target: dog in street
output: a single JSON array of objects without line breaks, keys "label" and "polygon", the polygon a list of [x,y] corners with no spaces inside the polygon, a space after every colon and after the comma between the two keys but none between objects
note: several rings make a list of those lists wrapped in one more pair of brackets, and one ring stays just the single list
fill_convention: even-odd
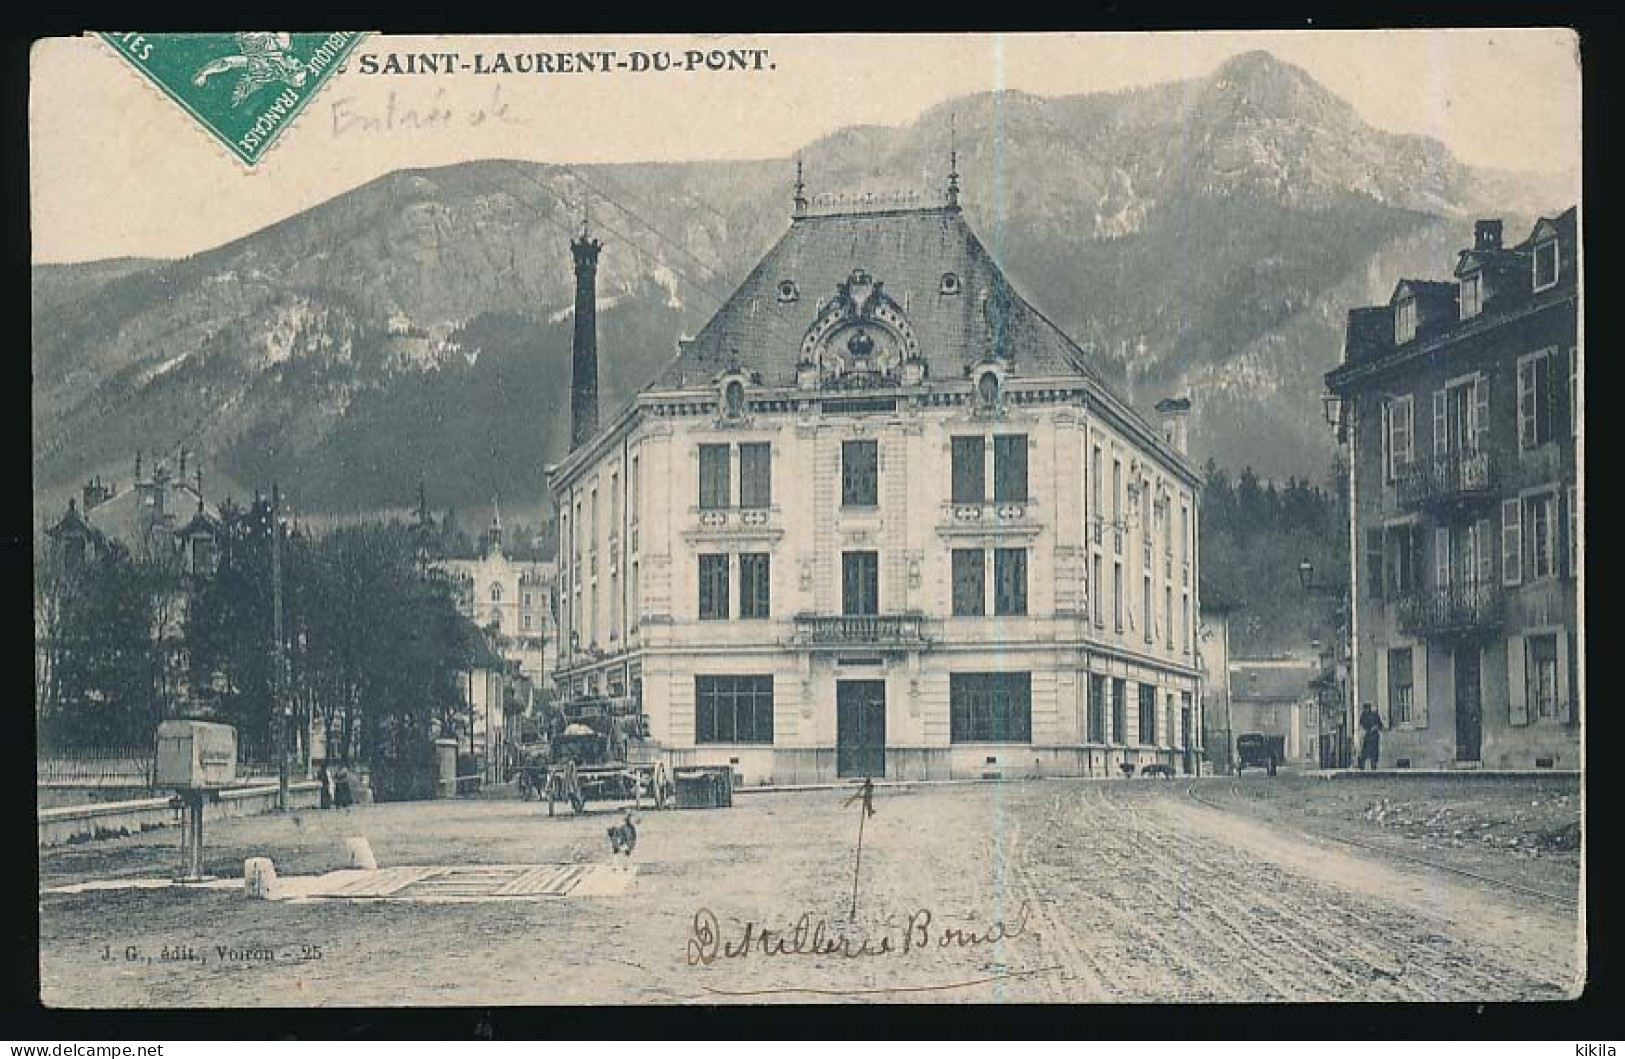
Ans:
[{"label": "dog in street", "polygon": [[612,857],[622,853],[627,859],[622,865],[629,863],[637,841],[637,832],[635,816],[631,809],[627,809],[621,823],[612,826],[607,829],[612,849]]}]

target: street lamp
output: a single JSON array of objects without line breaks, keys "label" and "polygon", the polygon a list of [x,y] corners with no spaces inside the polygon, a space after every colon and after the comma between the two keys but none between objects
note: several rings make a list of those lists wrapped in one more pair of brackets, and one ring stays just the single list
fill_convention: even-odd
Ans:
[{"label": "street lamp", "polygon": [[1303,558],[1298,565],[1298,574],[1300,581],[1300,586],[1307,592],[1313,588],[1313,564],[1309,559]]}]

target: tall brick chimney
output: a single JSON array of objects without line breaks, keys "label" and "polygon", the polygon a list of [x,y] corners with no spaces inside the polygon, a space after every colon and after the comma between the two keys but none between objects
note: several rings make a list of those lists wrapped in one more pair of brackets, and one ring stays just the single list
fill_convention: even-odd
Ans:
[{"label": "tall brick chimney", "polygon": [[596,272],[601,243],[590,236],[584,223],[581,238],[571,241],[576,277],[576,288],[572,369],[571,418],[571,449],[575,449],[591,438],[598,430],[598,372],[596,342]]}]

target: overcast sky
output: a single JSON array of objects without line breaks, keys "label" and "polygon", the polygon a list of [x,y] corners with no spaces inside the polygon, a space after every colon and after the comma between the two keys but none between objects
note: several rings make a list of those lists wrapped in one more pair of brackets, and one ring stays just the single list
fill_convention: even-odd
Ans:
[{"label": "overcast sky", "polygon": [[[968,93],[1008,87],[1048,97],[1094,92],[1202,76],[1236,53],[1261,47],[1303,68],[1381,129],[1436,136],[1463,162],[1506,169],[1572,172],[1580,163],[1579,44],[1566,30],[950,36],[679,38],[370,37],[355,55],[416,52],[508,53],[563,49],[768,48],[774,69],[747,74],[363,77],[355,64],[329,84],[253,171],[247,171],[97,39],[47,39],[33,50],[30,110],[34,259],[41,262],[190,254],[231,240],[395,169],[492,156],[572,163],[782,157],[844,124],[906,124],[932,105]],[[390,110],[441,110],[451,117],[435,130],[367,128]],[[495,104],[506,120],[471,123]]]}]

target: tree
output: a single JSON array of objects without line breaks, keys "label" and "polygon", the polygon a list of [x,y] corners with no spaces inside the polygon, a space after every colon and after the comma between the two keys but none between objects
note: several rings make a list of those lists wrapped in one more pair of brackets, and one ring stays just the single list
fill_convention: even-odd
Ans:
[{"label": "tree", "polygon": [[159,721],[168,714],[174,680],[171,668],[176,589],[173,570],[161,562],[139,560],[114,541],[89,551],[83,565],[71,570],[55,568],[40,587],[41,631],[45,639],[43,666],[45,696],[40,708],[40,743],[45,747],[56,749],[144,747],[150,744]]},{"label": "tree", "polygon": [[271,761],[276,756],[273,699],[272,604],[270,538],[272,515],[269,501],[258,497],[250,507],[223,509],[217,562],[213,575],[195,580],[184,624],[191,687],[195,706],[236,728],[239,754],[244,760]]},{"label": "tree", "polygon": [[447,584],[417,566],[411,532],[397,524],[341,528],[314,544],[302,588],[303,679],[310,684],[330,748],[345,762],[356,752],[372,765],[376,795],[382,799],[429,796],[433,781],[433,739],[453,729],[463,701],[457,678],[469,658],[469,648]]}]

